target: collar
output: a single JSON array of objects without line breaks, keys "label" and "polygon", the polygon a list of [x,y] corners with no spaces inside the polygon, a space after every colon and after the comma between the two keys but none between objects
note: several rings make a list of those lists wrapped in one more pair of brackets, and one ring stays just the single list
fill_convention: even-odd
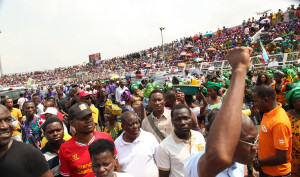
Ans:
[{"label": "collar", "polygon": [[193,143],[196,138],[192,130],[190,130],[191,135],[190,139],[187,140],[178,138],[179,137],[175,134],[174,129],[171,134],[171,135],[173,138],[176,144],[181,143],[179,142],[184,142],[184,143],[188,141],[189,140],[193,141]]},{"label": "collar", "polygon": [[[168,113],[166,112],[171,111],[165,108],[167,107],[164,107],[164,110],[163,115],[160,119],[164,118],[167,119],[168,117]],[[153,119],[157,119],[157,117],[155,117],[153,112],[152,111],[151,116]]]},{"label": "collar", "polygon": [[95,133],[93,137],[91,140],[90,140],[88,144],[84,144],[76,141],[76,135],[74,136],[75,138],[75,144],[77,144],[79,146],[89,146],[93,141],[94,143],[95,137]]},{"label": "collar", "polygon": [[144,135],[143,131],[140,127],[140,132],[141,130],[139,137],[138,137],[131,143],[124,141],[123,136],[125,132],[122,133],[120,137],[121,137],[121,141],[120,145],[122,146],[131,145],[129,144],[134,144],[144,141],[144,137],[143,139]]},{"label": "collar", "polygon": [[272,117],[278,113],[281,109],[282,108],[282,104],[280,103],[278,103],[278,106],[272,110],[266,113],[265,114],[270,117]]},{"label": "collar", "polygon": [[[34,113],[34,117],[30,122],[30,123],[34,121],[40,117],[38,116],[35,114]],[[24,124],[25,123],[29,123],[27,117],[25,116]]]}]

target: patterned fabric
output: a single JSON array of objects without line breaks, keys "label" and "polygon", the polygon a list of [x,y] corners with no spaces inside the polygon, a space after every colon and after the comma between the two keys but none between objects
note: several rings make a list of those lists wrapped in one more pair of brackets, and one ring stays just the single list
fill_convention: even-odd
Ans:
[{"label": "patterned fabric", "polygon": [[106,128],[105,127],[104,132],[110,134],[114,141],[116,140],[121,133],[118,133],[122,130],[121,123],[117,123],[119,124],[114,128],[115,129],[109,130]]},{"label": "patterned fabric", "polygon": [[292,176],[300,176],[300,119],[297,118],[292,116],[288,111],[287,114],[290,120],[292,129],[292,158],[291,162],[292,168]]},{"label": "patterned fabric", "polygon": [[42,118],[35,116],[34,119],[29,122],[28,123],[26,118],[21,121],[21,125],[22,139],[24,143],[29,144],[37,148],[40,148],[41,146],[41,141],[43,137],[42,124],[43,126],[44,121]]},{"label": "patterned fabric", "polygon": [[277,83],[272,83],[271,86],[274,90],[275,94],[275,99],[276,97],[277,102],[281,103],[283,106],[287,104],[286,100],[285,95],[282,91],[282,89],[278,94],[275,90],[275,84]]}]

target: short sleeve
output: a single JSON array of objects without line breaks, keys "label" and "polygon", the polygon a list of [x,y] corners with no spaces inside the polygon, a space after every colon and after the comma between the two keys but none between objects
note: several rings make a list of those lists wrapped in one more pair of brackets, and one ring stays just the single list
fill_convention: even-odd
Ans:
[{"label": "short sleeve", "polygon": [[169,171],[171,166],[170,155],[170,154],[165,148],[162,144],[160,144],[157,149],[156,158],[157,165],[159,169],[165,171]]},{"label": "short sleeve", "polygon": [[17,113],[18,117],[18,121],[19,120],[22,118],[22,114],[20,110],[18,109]]},{"label": "short sleeve", "polygon": [[31,147],[32,149],[28,154],[28,162],[30,167],[30,171],[34,173],[32,176],[40,176],[49,170],[49,166],[44,156],[38,149]]},{"label": "short sleeve", "polygon": [[201,151],[197,153],[195,153],[189,156],[186,160],[184,166],[184,176],[187,177],[196,177],[200,176],[198,174],[198,162],[201,157],[205,152],[205,150]]},{"label": "short sleeve", "polygon": [[272,130],[273,132],[273,136],[274,146],[276,149],[283,150],[288,150],[290,144],[289,141],[291,141],[291,132],[288,127],[288,126],[282,123],[275,125]]},{"label": "short sleeve", "polygon": [[67,160],[66,153],[65,155],[64,151],[62,147],[60,148],[59,157],[60,173],[61,175],[66,176],[70,176],[71,172],[71,167],[70,169],[69,162]]}]

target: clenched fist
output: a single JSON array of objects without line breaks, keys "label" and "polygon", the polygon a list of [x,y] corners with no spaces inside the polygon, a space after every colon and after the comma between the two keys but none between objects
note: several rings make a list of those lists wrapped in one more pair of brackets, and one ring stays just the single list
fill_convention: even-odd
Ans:
[{"label": "clenched fist", "polygon": [[250,57],[252,52],[252,48],[248,47],[237,47],[232,49],[231,49],[227,55],[226,56],[227,59],[232,68],[232,71],[234,71],[238,69],[240,69],[244,71],[247,71],[250,67]]}]

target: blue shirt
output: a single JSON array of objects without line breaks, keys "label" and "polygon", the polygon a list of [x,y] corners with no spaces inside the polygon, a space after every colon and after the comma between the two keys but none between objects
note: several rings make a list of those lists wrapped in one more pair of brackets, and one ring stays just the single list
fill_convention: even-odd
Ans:
[{"label": "blue shirt", "polygon": [[[197,168],[198,162],[201,156],[205,153],[205,148],[204,150],[197,153],[192,154],[186,161],[184,165],[184,176],[187,177],[198,177],[198,173]],[[215,177],[244,177],[244,165],[239,163],[234,162],[231,166],[220,173]]]}]

